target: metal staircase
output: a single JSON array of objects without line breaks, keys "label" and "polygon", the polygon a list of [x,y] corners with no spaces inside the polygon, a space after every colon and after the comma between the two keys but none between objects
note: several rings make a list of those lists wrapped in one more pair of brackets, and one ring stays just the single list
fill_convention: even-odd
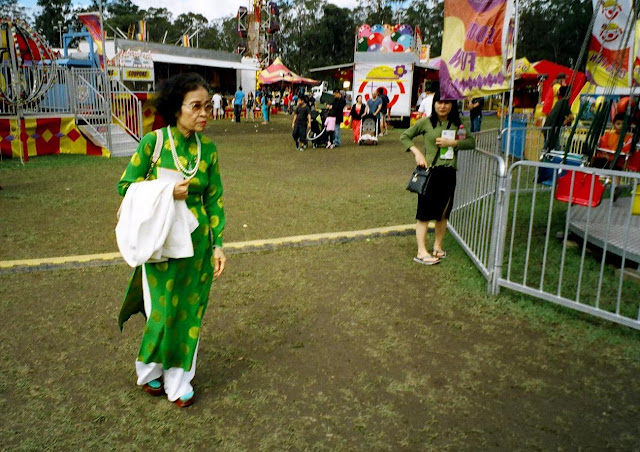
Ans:
[{"label": "metal staircase", "polygon": [[107,87],[107,79],[103,71],[94,69],[72,69],[74,92],[73,99],[75,106],[76,123],[83,134],[97,145],[108,148],[112,156],[131,156],[136,150],[143,133],[141,102],[127,87],[117,80],[109,79],[109,102],[104,88]]}]

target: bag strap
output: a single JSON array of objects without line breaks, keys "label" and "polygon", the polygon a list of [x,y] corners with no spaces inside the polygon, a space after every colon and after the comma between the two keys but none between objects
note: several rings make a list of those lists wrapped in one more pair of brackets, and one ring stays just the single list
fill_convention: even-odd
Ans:
[{"label": "bag strap", "polygon": [[151,164],[144,180],[148,180],[151,174],[159,159],[162,150],[163,144],[163,136],[162,129],[156,129],[155,131],[156,137],[156,141],[152,158]]}]

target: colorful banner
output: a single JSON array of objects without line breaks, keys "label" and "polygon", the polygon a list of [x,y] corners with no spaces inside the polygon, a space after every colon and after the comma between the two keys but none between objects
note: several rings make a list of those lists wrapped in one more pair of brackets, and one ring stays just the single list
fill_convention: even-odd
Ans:
[{"label": "colorful banner", "polygon": [[92,36],[101,67],[104,67],[104,53],[102,45],[102,33],[100,17],[99,13],[95,12],[90,12],[88,13],[79,13],[78,16],[79,19],[87,29],[91,36]]},{"label": "colorful banner", "polygon": [[190,42],[189,38],[187,34],[184,34],[182,39],[183,43],[183,47],[190,47]]},{"label": "colorful banner", "polygon": [[466,97],[479,97],[507,91],[509,87],[505,65],[504,51],[507,47],[509,21],[513,7],[513,0],[444,0],[444,25],[440,72],[440,88],[443,99],[460,99]]},{"label": "colorful banner", "polygon": [[625,87],[629,85],[628,75],[630,47],[634,40],[628,39],[629,32],[626,28],[630,22],[630,16],[633,10],[632,0],[592,0],[596,16],[590,41],[586,69],[588,79],[599,86],[616,87]]},{"label": "colorful banner", "polygon": [[362,95],[365,103],[371,98],[371,93],[379,88],[383,88],[384,92],[389,98],[389,105],[390,115],[394,116],[408,115],[411,109],[411,99],[413,72],[405,64],[395,65],[381,65],[378,63],[359,63],[355,65],[354,74],[354,97],[358,95]]},{"label": "colorful banner", "polygon": [[635,58],[634,56],[633,72],[632,85],[635,87],[640,85],[640,20],[637,20],[635,27],[634,52]]}]

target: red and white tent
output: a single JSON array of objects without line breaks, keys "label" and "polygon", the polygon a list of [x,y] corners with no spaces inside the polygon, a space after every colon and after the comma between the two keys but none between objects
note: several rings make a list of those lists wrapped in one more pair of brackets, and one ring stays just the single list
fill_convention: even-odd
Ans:
[{"label": "red and white tent", "polygon": [[267,85],[282,82],[297,84],[315,85],[320,83],[319,81],[301,76],[292,71],[283,64],[279,57],[268,67],[260,72],[258,77],[260,84]]}]

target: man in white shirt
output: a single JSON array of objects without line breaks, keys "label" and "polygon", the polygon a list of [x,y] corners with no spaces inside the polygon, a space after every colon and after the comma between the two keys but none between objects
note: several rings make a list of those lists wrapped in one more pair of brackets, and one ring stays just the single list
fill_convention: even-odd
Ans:
[{"label": "man in white shirt", "polygon": [[224,116],[223,112],[222,111],[222,99],[221,95],[217,92],[213,95],[212,99],[213,109],[213,118],[214,120],[223,118]]},{"label": "man in white shirt", "polygon": [[427,92],[426,95],[419,105],[418,112],[422,113],[422,117],[428,117],[431,115],[433,103],[434,93],[430,92]]}]

